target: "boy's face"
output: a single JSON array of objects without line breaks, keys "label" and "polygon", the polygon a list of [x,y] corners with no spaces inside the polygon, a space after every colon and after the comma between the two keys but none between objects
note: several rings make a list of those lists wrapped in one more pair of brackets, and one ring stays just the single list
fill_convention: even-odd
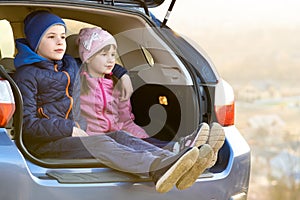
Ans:
[{"label": "boy's face", "polygon": [[93,56],[87,61],[88,69],[89,74],[93,77],[104,77],[105,74],[110,74],[112,71],[114,67],[116,59],[115,57],[116,55],[116,50],[114,46],[112,45],[110,45],[110,49],[107,51],[102,50],[97,53]]},{"label": "boy's face", "polygon": [[61,60],[63,57],[65,53],[66,47],[66,38],[65,27],[61,25],[52,25],[46,32],[43,36],[41,40],[38,48],[37,53],[38,54],[43,57],[50,60]]}]

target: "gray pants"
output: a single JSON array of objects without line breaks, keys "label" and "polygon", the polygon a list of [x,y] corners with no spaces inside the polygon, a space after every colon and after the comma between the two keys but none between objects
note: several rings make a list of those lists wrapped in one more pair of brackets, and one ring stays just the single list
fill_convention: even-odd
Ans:
[{"label": "gray pants", "polygon": [[102,134],[84,137],[67,137],[54,142],[48,143],[37,149],[35,151],[40,157],[55,158],[95,158],[107,166],[121,171],[138,174],[149,172],[150,167],[154,160],[159,158],[162,159],[176,155],[168,150],[160,148],[122,131],[112,132],[113,133]]}]

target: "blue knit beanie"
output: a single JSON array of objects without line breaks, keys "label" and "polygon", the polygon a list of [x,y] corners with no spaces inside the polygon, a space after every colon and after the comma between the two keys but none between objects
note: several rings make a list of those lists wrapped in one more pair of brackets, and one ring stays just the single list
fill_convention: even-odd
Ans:
[{"label": "blue knit beanie", "polygon": [[36,52],[38,48],[40,42],[44,34],[51,26],[56,25],[62,25],[66,28],[65,22],[59,17],[47,11],[41,10],[37,11],[35,11],[31,13],[25,18],[24,23],[24,31],[26,39],[32,49]]}]

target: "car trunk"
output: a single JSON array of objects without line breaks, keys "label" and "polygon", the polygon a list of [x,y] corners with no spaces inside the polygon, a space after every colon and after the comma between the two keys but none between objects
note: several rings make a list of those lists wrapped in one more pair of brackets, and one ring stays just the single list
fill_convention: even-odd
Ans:
[{"label": "car trunk", "polygon": [[[214,86],[218,83],[218,78],[207,60],[184,40],[175,35],[170,29],[158,27],[149,17],[134,9],[126,9],[122,7],[113,7],[107,4],[112,1],[104,1],[105,4],[93,4],[73,2],[68,2],[75,10],[64,7],[64,3],[58,2],[49,4],[45,4],[33,1],[20,6],[9,5],[0,7],[0,19],[6,19],[10,22],[13,29],[15,38],[23,37],[22,30],[23,17],[33,10],[42,9],[47,9],[67,20],[73,19],[67,23],[69,28],[68,35],[76,34],[84,24],[74,22],[74,20],[86,22],[90,25],[99,26],[107,30],[114,35],[119,45],[118,52],[120,63],[128,70],[133,84],[134,90],[131,100],[136,123],[141,126],[153,137],[163,140],[171,141],[191,133],[199,128],[199,124],[204,121],[209,123],[215,119],[213,112]],[[16,144],[28,160],[33,163],[41,166],[53,168],[78,167],[104,167],[96,160],[73,160],[39,159],[31,155],[24,146],[21,133],[22,113],[22,104],[20,98],[16,97],[19,102],[17,109],[19,113],[14,118]],[[48,176],[63,180],[79,181],[73,175],[66,173],[60,174],[55,171]],[[225,142],[224,151],[226,158],[220,165],[215,167],[218,171],[223,170],[227,163],[229,149]],[[146,1],[150,6],[159,5],[164,1]],[[113,1],[118,5],[123,6],[130,1]],[[139,181],[148,181],[146,178]],[[94,180],[86,178],[87,181]],[[18,91],[15,88],[16,96]],[[132,1],[136,3],[142,1]],[[20,13],[15,15],[12,13]]]}]

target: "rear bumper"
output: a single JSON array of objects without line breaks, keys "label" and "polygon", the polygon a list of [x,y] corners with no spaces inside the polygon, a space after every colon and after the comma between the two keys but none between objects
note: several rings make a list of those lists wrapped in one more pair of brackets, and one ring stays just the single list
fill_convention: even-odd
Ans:
[{"label": "rear bumper", "polygon": [[[10,162],[5,164],[5,160],[1,160],[2,166],[2,172],[7,171],[5,177],[11,181],[8,182],[5,180],[0,185],[0,194],[6,194],[7,199],[18,199],[21,195],[23,200],[32,200],[43,199],[47,200],[58,199],[71,199],[75,200],[88,199],[101,199],[105,200],[107,199],[154,200],[152,199],[163,200],[185,199],[194,200],[208,200],[212,199],[217,200],[229,200],[234,195],[243,193],[247,194],[249,181],[250,169],[250,149],[247,143],[234,126],[225,128],[227,141],[230,147],[230,158],[226,169],[219,173],[215,173],[208,177],[199,178],[193,186],[186,190],[180,191],[175,188],[166,194],[156,193],[153,182],[135,183],[130,182],[116,183],[62,184],[52,179],[38,178],[44,176],[48,169],[31,164],[25,161],[16,148],[5,156],[11,155],[10,158],[6,157]],[[14,148],[14,144],[10,142],[6,147],[2,145],[2,148]],[[4,188],[13,188],[13,191],[9,192]],[[20,155],[11,157],[17,153]],[[19,177],[15,180],[11,180],[15,177]],[[9,186],[9,183],[14,183],[13,185]],[[13,163],[12,158],[16,159]],[[92,169],[86,169],[88,172]]]}]

